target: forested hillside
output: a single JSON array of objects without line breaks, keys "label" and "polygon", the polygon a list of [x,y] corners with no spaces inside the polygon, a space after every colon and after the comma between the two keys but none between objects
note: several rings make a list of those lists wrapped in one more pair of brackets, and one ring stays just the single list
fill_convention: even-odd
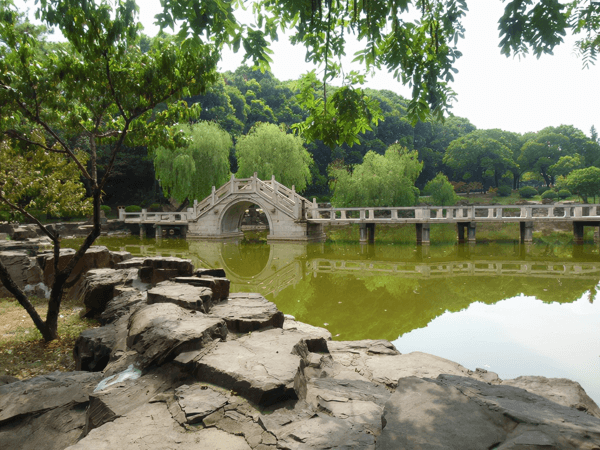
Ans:
[{"label": "forested hillside", "polygon": [[[469,184],[483,188],[507,186],[515,190],[524,185],[553,185],[559,176],[567,174],[576,169],[600,165],[600,146],[594,128],[588,136],[582,131],[568,125],[546,128],[535,133],[519,134],[498,129],[479,130],[466,118],[450,116],[443,122],[417,122],[414,126],[409,122],[406,112],[408,100],[389,90],[364,89],[367,96],[378,101],[383,118],[369,131],[359,135],[359,143],[351,147],[345,144],[331,148],[319,141],[304,143],[314,162],[310,168],[311,180],[304,192],[306,196],[327,199],[331,196],[330,187],[332,162],[336,169],[346,167],[350,172],[355,165],[361,164],[369,150],[383,156],[390,145],[395,144],[418,152],[418,160],[424,164],[415,184],[420,190],[441,171],[454,183]],[[201,104],[200,120],[214,122],[231,135],[233,145],[229,150],[230,171],[237,174],[238,164],[235,153],[237,142],[259,123],[277,124],[288,133],[293,133],[292,125],[304,121],[309,113],[300,107],[297,97],[298,91],[295,80],[280,81],[268,72],[262,73],[242,65],[234,72],[221,73],[217,82],[205,94],[186,98],[188,104]],[[158,201],[162,191],[155,175],[154,152],[143,147],[130,149],[115,169],[115,174],[106,190],[108,203],[147,204]],[[202,167],[195,176],[200,176],[210,167]],[[328,92],[334,93],[337,87],[329,87]]]}]

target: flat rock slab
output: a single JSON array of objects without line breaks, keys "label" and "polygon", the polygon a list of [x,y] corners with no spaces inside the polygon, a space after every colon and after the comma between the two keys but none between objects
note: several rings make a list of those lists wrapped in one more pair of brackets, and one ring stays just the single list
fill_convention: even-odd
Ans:
[{"label": "flat rock slab", "polygon": [[[516,448],[515,442],[522,441],[533,441],[537,438],[539,442],[548,441],[556,448],[569,450],[582,449],[592,450],[600,447],[600,420],[587,413],[554,402],[525,390],[513,386],[497,385],[491,385],[471,378],[449,375],[440,375],[436,381],[443,385],[455,389],[460,392],[473,403],[488,411],[494,411],[509,419],[513,422],[512,427],[505,428],[509,430],[517,424],[519,424],[507,437],[501,449]],[[526,432],[525,436],[521,435]]]},{"label": "flat rock slab", "polygon": [[81,372],[55,372],[51,374],[0,386],[0,424],[19,416],[24,416],[30,414],[36,414],[69,404],[79,404],[86,403],[89,399],[89,395],[103,376],[99,373]]},{"label": "flat rock slab", "polygon": [[435,449],[462,450],[474,450],[489,449],[506,439],[508,429],[511,421],[501,413],[479,405],[471,401],[457,389],[431,380],[425,380],[415,377],[400,378],[397,389],[391,396],[384,408],[383,420],[384,428],[377,442],[376,449],[387,450],[431,450]]},{"label": "flat rock slab", "polygon": [[294,379],[298,371],[302,353],[307,353],[305,340],[312,337],[295,330],[270,329],[266,331],[250,334],[233,341],[219,343],[211,352],[196,361],[195,375],[198,380],[212,383],[238,393],[252,402],[262,405],[269,405],[292,398],[297,398],[294,388]]},{"label": "flat rock slab", "polygon": [[524,376],[513,379],[500,381],[502,385],[507,385],[521,388],[545,398],[556,403],[583,411],[595,417],[600,418],[600,409],[597,405],[586,393],[579,383],[568,379],[560,378],[549,378],[538,376]]},{"label": "flat rock slab", "polygon": [[178,403],[185,415],[187,423],[192,424],[201,422],[204,418],[213,413],[227,404],[229,400],[227,396],[208,387],[203,385],[183,385],[175,390],[175,396]]},{"label": "flat rock slab", "polygon": [[201,287],[169,281],[163,281],[148,291],[148,296],[147,300],[148,304],[167,303],[175,304],[185,309],[199,311],[203,313],[209,313],[213,304],[212,297],[213,294],[211,290],[205,287]]},{"label": "flat rock slab", "polygon": [[267,301],[262,295],[251,293],[238,293],[232,294],[224,301],[213,306],[211,314],[224,319],[227,324],[229,330],[233,332],[244,333],[255,331],[270,327],[277,328],[282,328],[284,321],[283,313],[278,310],[274,303]]},{"label": "flat rock slab", "polygon": [[172,303],[159,303],[146,306],[133,313],[129,320],[129,331],[126,345],[140,354],[139,362],[142,368],[147,367],[152,364],[160,365],[173,359],[181,353],[200,350],[211,344],[217,339],[224,340],[227,335],[227,328],[225,323],[221,318],[207,316],[201,313],[184,309]]},{"label": "flat rock slab", "polygon": [[249,446],[243,437],[231,435],[215,428],[203,429],[192,432],[187,431],[174,420],[165,402],[158,402],[144,405],[127,414],[92,431],[84,438],[75,445],[68,447],[68,450],[115,450],[156,450],[175,449],[198,450],[251,450]]},{"label": "flat rock slab", "polygon": [[203,276],[201,277],[194,276],[190,277],[176,277],[171,280],[177,283],[183,283],[195,286],[209,288],[213,293],[213,301],[215,302],[227,299],[230,293],[230,282],[227,278],[221,277],[215,277]]},{"label": "flat rock slab", "polygon": [[274,434],[277,439],[277,448],[293,450],[325,449],[354,450],[361,450],[374,449],[376,437],[353,425],[350,421],[320,413],[312,415],[308,418],[304,418],[286,422],[278,421],[280,415],[284,420],[290,416],[286,411],[276,410],[270,420],[261,420],[266,430]]},{"label": "flat rock slab", "polygon": [[284,322],[282,328],[287,330],[288,329],[292,329],[300,331],[310,335],[323,338],[327,341],[331,341],[332,337],[331,332],[324,328],[318,327],[312,325],[297,321],[292,317],[294,316],[284,315]]},{"label": "flat rock slab", "polygon": [[307,386],[306,402],[313,406],[316,410],[341,419],[346,419],[355,429],[364,431],[377,437],[381,433],[382,425],[381,419],[384,406],[391,394],[385,387],[375,385],[367,381],[359,380],[348,380],[334,379],[326,378],[314,378],[308,381]]},{"label": "flat rock slab", "polygon": [[441,374],[448,374],[472,377],[481,380],[485,374],[471,371],[457,363],[432,355],[420,352],[414,352],[407,354],[400,354],[389,341],[376,340],[378,341],[365,340],[361,341],[332,341],[327,344],[335,364],[335,372],[348,371],[353,371],[373,382],[395,388],[400,378],[415,376],[421,378],[435,378]]}]

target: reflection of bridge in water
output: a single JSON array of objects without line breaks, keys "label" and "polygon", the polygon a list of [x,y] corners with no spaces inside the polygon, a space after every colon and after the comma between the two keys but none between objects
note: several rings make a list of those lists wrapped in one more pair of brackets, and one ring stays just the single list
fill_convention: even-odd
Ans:
[{"label": "reflection of bridge in water", "polygon": [[396,261],[367,259],[326,258],[323,246],[277,243],[257,245],[228,242],[205,242],[189,242],[185,249],[163,248],[158,245],[130,245],[120,248],[135,255],[149,255],[170,256],[191,259],[196,267],[224,268],[236,291],[257,292],[264,296],[275,295],[290,286],[294,286],[304,279],[322,274],[358,274],[362,277],[385,275],[404,278],[427,279],[458,277],[516,277],[600,280],[600,261],[560,260],[554,261],[541,257],[537,260],[529,258],[485,259],[475,254],[472,259],[455,255],[436,260],[419,258],[415,260]]}]

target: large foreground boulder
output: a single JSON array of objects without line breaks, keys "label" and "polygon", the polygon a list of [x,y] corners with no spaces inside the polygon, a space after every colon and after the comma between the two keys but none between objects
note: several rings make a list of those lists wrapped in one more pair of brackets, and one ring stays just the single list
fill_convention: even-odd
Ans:
[{"label": "large foreground boulder", "polygon": [[107,303],[116,296],[118,287],[132,285],[138,276],[136,269],[122,269],[118,270],[112,269],[95,269],[89,271],[85,276],[84,281],[81,286],[80,293],[75,293],[76,298],[82,300],[86,308],[86,317],[98,317],[105,311]]},{"label": "large foreground boulder", "polygon": [[294,380],[297,374],[302,357],[308,355],[306,340],[312,337],[296,330],[271,329],[266,331],[246,335],[236,340],[221,343],[208,354],[196,361],[195,374],[198,380],[210,382],[234,391],[238,393],[254,403],[267,406],[278,402],[298,398],[294,388]]}]

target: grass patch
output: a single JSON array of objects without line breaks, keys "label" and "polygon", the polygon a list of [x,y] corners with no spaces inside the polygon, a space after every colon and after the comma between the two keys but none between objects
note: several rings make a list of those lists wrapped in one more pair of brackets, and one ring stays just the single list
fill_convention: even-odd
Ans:
[{"label": "grass patch", "polygon": [[[70,371],[75,370],[75,362],[73,358],[73,346],[81,331],[99,326],[98,321],[80,318],[80,312],[83,308],[77,305],[66,303],[62,305],[58,323],[59,339],[46,343],[26,312],[15,299],[0,299],[0,374],[13,376],[22,379],[29,378],[56,371]],[[32,302],[43,319],[47,310],[47,300],[43,299],[33,298]]]}]

